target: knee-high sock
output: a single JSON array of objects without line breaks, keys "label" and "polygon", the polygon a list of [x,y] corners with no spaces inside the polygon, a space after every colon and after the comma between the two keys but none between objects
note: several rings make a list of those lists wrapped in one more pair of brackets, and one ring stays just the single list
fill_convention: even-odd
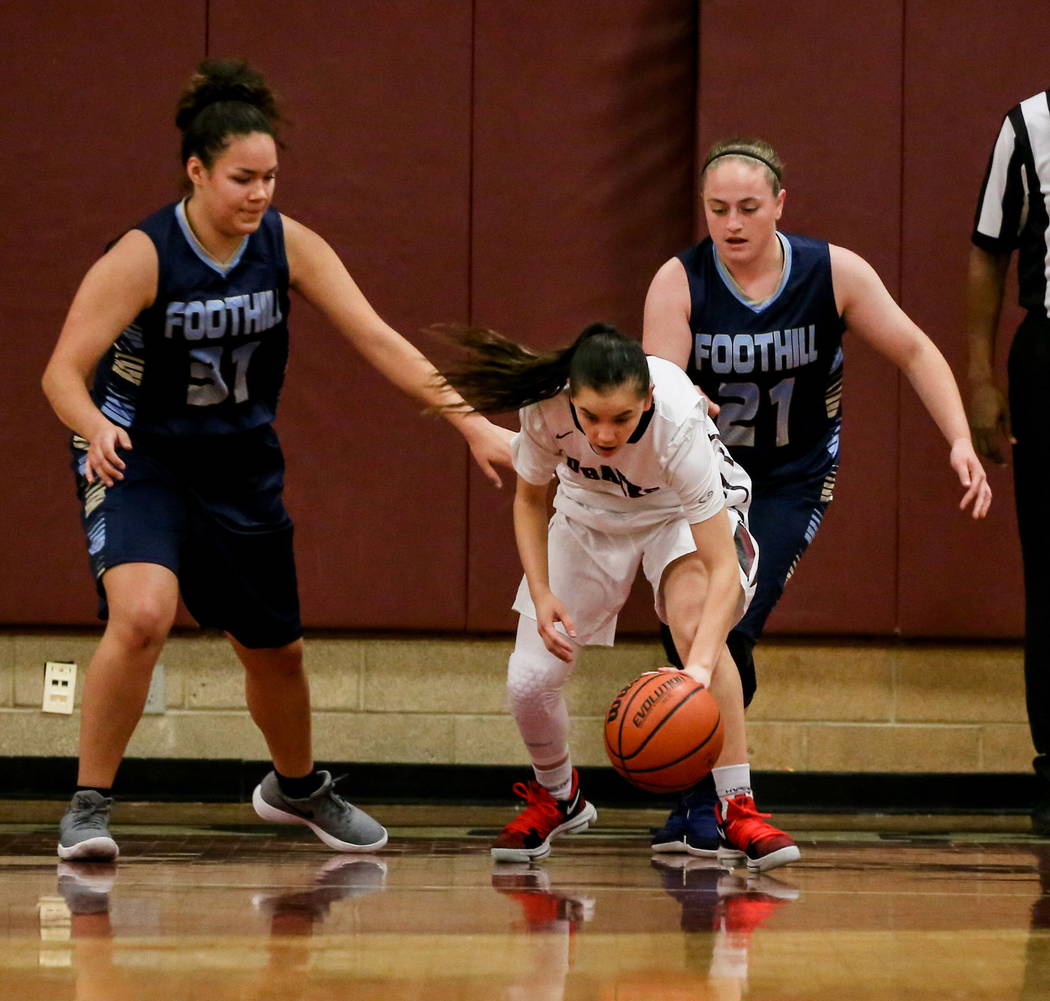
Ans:
[{"label": "knee-high sock", "polygon": [[509,659],[507,685],[509,707],[535,766],[545,771],[568,755],[569,716],[562,689],[576,662],[565,663],[547,651],[532,619],[522,616],[519,621],[515,648]]}]

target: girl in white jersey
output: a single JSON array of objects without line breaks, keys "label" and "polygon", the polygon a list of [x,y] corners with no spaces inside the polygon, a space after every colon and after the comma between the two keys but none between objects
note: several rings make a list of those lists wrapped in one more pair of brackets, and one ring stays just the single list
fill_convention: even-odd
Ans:
[{"label": "girl in white jersey", "polygon": [[[746,525],[751,481],[723,448],[701,397],[677,365],[645,355],[640,344],[605,324],[593,324],[569,348],[545,354],[532,353],[490,331],[468,330],[457,335],[471,359],[445,377],[478,412],[520,409],[521,430],[512,444],[518,481],[514,505],[515,536],[525,575],[513,606],[521,615],[508,672],[509,704],[532,760],[536,781],[514,786],[528,806],[498,835],[491,852],[497,861],[532,861],[548,856],[553,837],[587,828],[596,818],[595,808],[582,797],[568,747],[568,713],[562,691],[581,645],[613,643],[617,616],[628,595],[639,565],[652,585],[658,616],[670,626],[687,672],[713,691],[726,725],[726,740],[714,773],[720,796],[721,846],[716,854],[760,871],[793,861],[800,855],[792,840],[756,812],[751,792],[740,679],[725,648],[726,634],[744,611],[752,593],[758,553]],[[547,522],[551,480],[557,480],[554,517]]]}]

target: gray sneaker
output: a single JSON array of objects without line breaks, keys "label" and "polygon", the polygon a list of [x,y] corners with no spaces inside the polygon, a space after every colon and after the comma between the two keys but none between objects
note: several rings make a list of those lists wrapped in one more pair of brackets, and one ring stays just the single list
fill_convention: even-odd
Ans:
[{"label": "gray sneaker", "polygon": [[321,786],[312,796],[301,798],[286,797],[281,791],[275,773],[271,770],[254,790],[252,800],[255,811],[263,819],[274,823],[291,824],[302,824],[309,827],[329,847],[342,852],[366,852],[378,850],[387,843],[387,830],[366,813],[350,804],[335,792],[333,779],[328,771],[319,771],[324,780]]},{"label": "gray sneaker", "polygon": [[59,857],[65,860],[82,860],[113,861],[119,856],[119,848],[107,829],[113,800],[91,790],[76,792],[60,824],[60,837],[57,849]]}]

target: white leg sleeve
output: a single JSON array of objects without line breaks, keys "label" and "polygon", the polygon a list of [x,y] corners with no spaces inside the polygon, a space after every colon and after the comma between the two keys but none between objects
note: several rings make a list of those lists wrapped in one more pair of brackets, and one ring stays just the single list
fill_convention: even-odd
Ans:
[{"label": "white leg sleeve", "polygon": [[563,662],[548,651],[537,631],[535,620],[520,615],[515,648],[509,659],[507,685],[509,709],[514,718],[534,764],[542,766],[559,762],[568,752],[569,716],[562,689],[575,664]]}]

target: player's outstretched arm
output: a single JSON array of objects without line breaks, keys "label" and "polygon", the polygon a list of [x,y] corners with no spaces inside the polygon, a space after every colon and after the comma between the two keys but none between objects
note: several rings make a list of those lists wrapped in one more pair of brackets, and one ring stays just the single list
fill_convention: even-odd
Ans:
[{"label": "player's outstretched arm", "polygon": [[88,385],[99,361],[121,333],[155,297],[158,271],[156,252],[150,239],[140,230],[131,230],[88,270],[78,289],[42,378],[43,391],[59,419],[89,443],[85,471],[88,483],[100,479],[107,487],[123,477],[124,463],[117,450],[132,448],[127,431],[109,421],[95,405],[88,391]]},{"label": "player's outstretched arm", "polygon": [[995,254],[973,245],[970,249],[966,289],[966,328],[968,347],[968,372],[970,391],[969,419],[975,446],[979,453],[1000,465],[1006,462],[1002,449],[1003,439],[1013,444],[1007,400],[994,375],[994,351],[1005,287],[1005,280],[1010,254]]},{"label": "player's outstretched arm", "polygon": [[516,543],[531,597],[536,610],[538,631],[548,651],[567,663],[573,661],[573,645],[566,636],[554,627],[560,621],[570,637],[575,637],[575,627],[565,608],[550,589],[548,555],[548,508],[549,484],[538,485],[530,483],[518,476],[513,508],[513,515]]},{"label": "player's outstretched arm", "polygon": [[[286,216],[282,216],[292,286],[323,313],[343,336],[385,377],[404,392],[435,408],[444,407],[440,412],[465,438],[477,463],[496,487],[502,484],[494,464],[511,467],[510,443],[513,433],[494,424],[480,414],[469,410],[458,395],[448,387],[438,387],[436,370],[420,351],[384,321],[371,306],[332,248],[317,234]],[[461,403],[464,409],[447,409]]]},{"label": "player's outstretched arm", "polygon": [[906,376],[949,445],[950,463],[964,488],[960,509],[970,508],[973,518],[985,517],[991,501],[991,492],[984,469],[974,449],[966,416],[956,381],[944,356],[928,336],[910,319],[893,299],[872,267],[859,256],[844,248],[831,246],[831,260],[836,299],[848,330],[859,336],[896,365]]}]

